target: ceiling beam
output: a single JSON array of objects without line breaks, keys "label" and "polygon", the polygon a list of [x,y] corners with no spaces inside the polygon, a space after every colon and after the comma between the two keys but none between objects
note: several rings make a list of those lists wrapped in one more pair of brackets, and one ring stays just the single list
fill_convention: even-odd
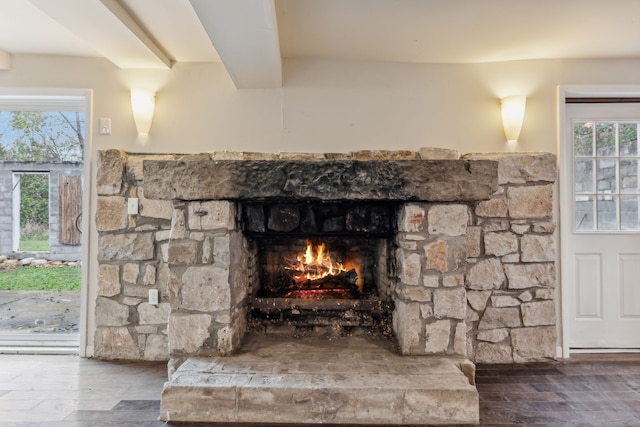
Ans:
[{"label": "ceiling beam", "polygon": [[10,70],[12,66],[12,59],[11,54],[5,51],[0,49],[0,70]]},{"label": "ceiling beam", "polygon": [[226,69],[237,88],[267,88],[282,87],[282,63],[278,35],[274,0],[190,0],[194,9],[220,57]]},{"label": "ceiling beam", "polygon": [[94,49],[114,64],[121,68],[135,68],[168,69],[172,67],[172,61],[164,51],[153,40],[137,22],[117,0],[29,0],[36,6],[76,36],[87,43]]}]

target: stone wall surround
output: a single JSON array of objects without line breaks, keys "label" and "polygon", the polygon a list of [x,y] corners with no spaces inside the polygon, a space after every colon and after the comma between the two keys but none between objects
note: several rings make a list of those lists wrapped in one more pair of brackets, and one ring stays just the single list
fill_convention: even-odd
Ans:
[{"label": "stone wall surround", "polygon": [[[526,362],[554,358],[556,345],[556,261],[553,204],[556,169],[555,155],[546,153],[465,154],[465,161],[488,160],[497,162],[497,185],[492,193],[481,200],[458,202],[415,201],[406,203],[400,211],[396,247],[397,280],[392,291],[396,300],[394,323],[403,323],[398,339],[403,354],[462,354],[479,363]],[[228,253],[245,253],[244,258],[251,260],[249,243],[236,226],[236,203],[221,200],[201,201],[176,201],[145,198],[143,160],[161,161],[218,160],[365,160],[458,159],[456,151],[424,149],[419,152],[363,152],[335,155],[296,154],[220,153],[193,155],[150,155],[108,150],[98,152],[96,225],[99,236],[99,262],[94,356],[101,359],[163,360],[184,355],[226,354],[237,349],[246,317],[244,302],[256,265],[237,265]],[[140,215],[127,215],[126,203],[128,197],[139,197]],[[160,303],[152,306],[146,302],[149,289],[159,289]],[[168,335],[168,328],[182,332]]]}]

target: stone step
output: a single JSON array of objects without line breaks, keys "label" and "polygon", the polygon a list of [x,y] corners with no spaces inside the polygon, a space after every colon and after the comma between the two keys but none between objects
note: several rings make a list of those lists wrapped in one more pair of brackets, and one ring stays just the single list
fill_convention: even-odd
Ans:
[{"label": "stone step", "polygon": [[355,337],[328,339],[315,338],[291,339],[281,337],[265,336],[253,339],[244,346],[240,354],[224,357],[190,358],[178,368],[164,388],[162,395],[161,419],[168,421],[269,423],[400,424],[477,424],[479,420],[479,403],[477,390],[460,366],[472,366],[468,360],[456,357],[403,356],[394,351],[391,343],[383,339],[367,337]]}]

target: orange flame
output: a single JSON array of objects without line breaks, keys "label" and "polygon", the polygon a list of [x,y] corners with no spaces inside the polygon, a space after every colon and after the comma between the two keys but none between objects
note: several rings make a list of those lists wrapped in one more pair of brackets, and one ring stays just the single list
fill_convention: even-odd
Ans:
[{"label": "orange flame", "polygon": [[296,256],[296,260],[287,264],[286,269],[297,271],[298,273],[293,276],[294,282],[300,282],[310,280],[315,280],[346,271],[341,262],[333,262],[325,244],[321,243],[314,248],[313,244],[308,240],[304,254]]}]

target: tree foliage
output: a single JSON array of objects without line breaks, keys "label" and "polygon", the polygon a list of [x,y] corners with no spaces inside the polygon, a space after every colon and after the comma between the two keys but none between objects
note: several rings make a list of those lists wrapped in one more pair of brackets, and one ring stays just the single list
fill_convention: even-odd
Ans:
[{"label": "tree foliage", "polygon": [[21,201],[20,208],[20,223],[21,229],[28,224],[44,224],[48,225],[49,219],[49,179],[48,175],[40,174],[25,174],[20,176]]},{"label": "tree foliage", "polygon": [[0,122],[0,140],[3,144],[0,148],[0,160],[21,161],[44,161],[49,162],[72,161],[82,161],[84,145],[84,114],[79,112],[35,112],[13,111],[4,113]]}]

